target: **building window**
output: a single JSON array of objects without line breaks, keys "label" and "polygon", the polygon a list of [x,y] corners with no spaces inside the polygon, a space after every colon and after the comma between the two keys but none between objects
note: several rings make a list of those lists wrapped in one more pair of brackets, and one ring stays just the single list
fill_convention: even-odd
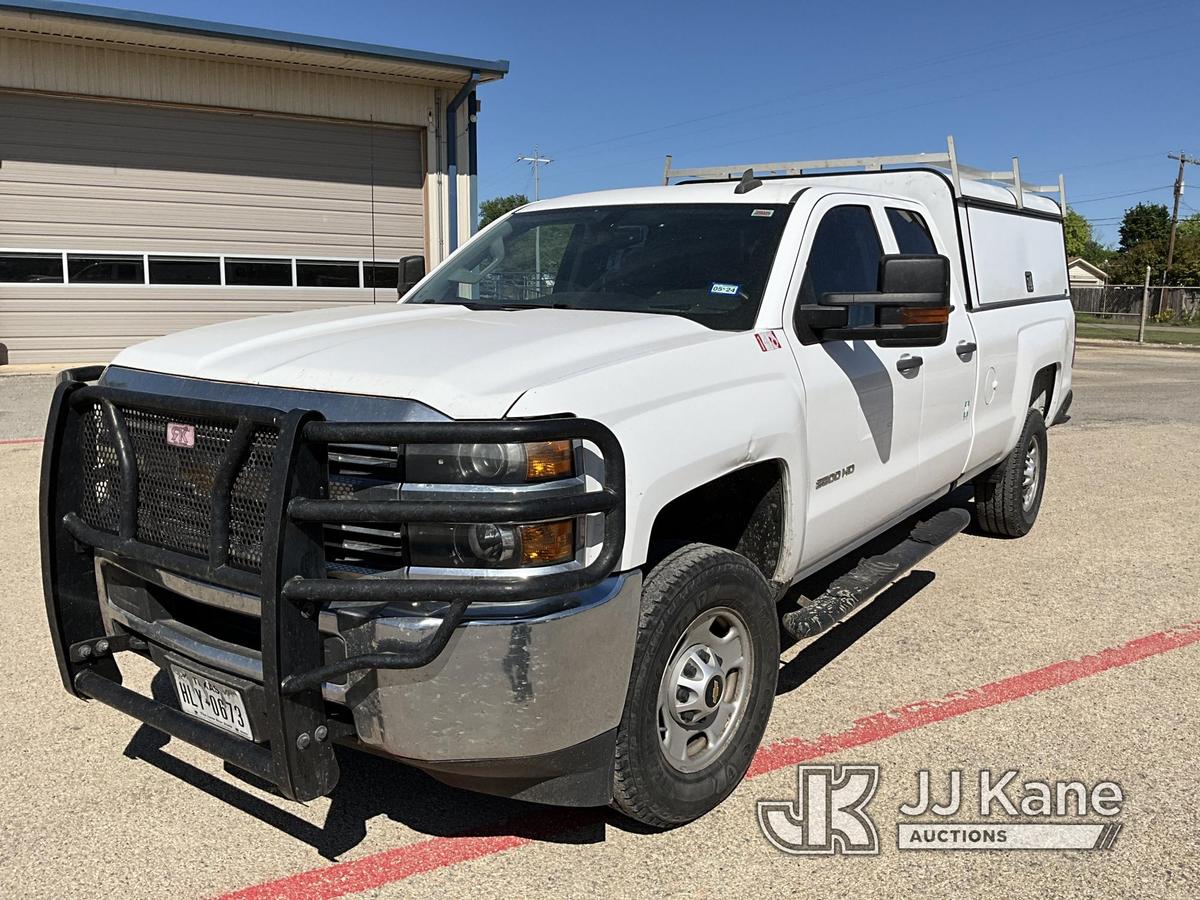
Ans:
[{"label": "building window", "polygon": [[316,260],[297,260],[297,285],[315,287],[359,287],[359,265],[355,262]]},{"label": "building window", "polygon": [[21,283],[63,283],[62,254],[12,253],[1,253],[0,258],[0,282]]},{"label": "building window", "polygon": [[64,273],[64,253],[6,249],[0,252],[0,284],[36,283],[173,285],[356,288],[396,289],[399,281],[399,264],[394,261],[305,259],[270,257],[221,257],[215,254],[199,256],[160,254],[66,252]]},{"label": "building window", "polygon": [[225,285],[248,286],[276,286],[289,287],[293,286],[292,275],[292,260],[283,259],[225,258]]},{"label": "building window", "polygon": [[95,255],[68,255],[69,280],[73,283],[91,283],[136,284],[144,283],[144,273],[143,258],[139,256]]},{"label": "building window", "polygon": [[373,288],[397,288],[399,279],[399,264],[364,262],[364,287]]},{"label": "building window", "polygon": [[215,258],[167,257],[150,256],[149,261],[149,280],[151,284],[188,285],[219,285],[221,281],[220,260]]}]

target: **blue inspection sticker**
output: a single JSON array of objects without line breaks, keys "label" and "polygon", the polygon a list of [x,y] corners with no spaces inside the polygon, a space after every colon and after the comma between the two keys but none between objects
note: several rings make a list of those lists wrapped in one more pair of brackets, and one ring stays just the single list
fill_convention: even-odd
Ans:
[{"label": "blue inspection sticker", "polygon": [[740,284],[713,282],[710,288],[710,293],[722,295],[737,295],[740,288]]}]

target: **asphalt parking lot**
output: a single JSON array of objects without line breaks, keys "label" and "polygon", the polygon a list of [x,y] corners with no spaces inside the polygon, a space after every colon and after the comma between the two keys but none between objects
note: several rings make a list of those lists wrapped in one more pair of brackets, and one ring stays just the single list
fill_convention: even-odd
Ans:
[{"label": "asphalt parking lot", "polygon": [[[846,624],[785,654],[775,711],[748,780],[716,812],[671,833],[645,833],[599,811],[565,812],[454,791],[415,771],[350,750],[341,753],[342,781],[332,796],[302,806],[225,772],[216,760],[105,708],[71,699],[61,688],[44,621],[37,543],[36,504],[41,421],[51,378],[0,378],[0,571],[5,577],[8,615],[0,642],[0,759],[9,774],[0,784],[0,895],[12,897],[241,897],[570,896],[1018,895],[1195,897],[1200,890],[1200,779],[1195,762],[1200,709],[1200,353],[1088,347],[1078,351],[1072,420],[1051,431],[1049,477],[1041,518],[1031,536],[1016,542],[960,535]],[[898,807],[915,796],[916,774],[924,768],[941,790],[948,771],[1020,770],[1020,780],[1116,781],[1124,793],[1119,840],[1104,851],[898,851]],[[756,801],[795,798],[798,763],[874,764],[881,767],[880,786],[869,807],[882,835],[879,856],[788,856],[771,847],[757,827]],[[128,684],[149,691],[152,665],[127,665]]]}]

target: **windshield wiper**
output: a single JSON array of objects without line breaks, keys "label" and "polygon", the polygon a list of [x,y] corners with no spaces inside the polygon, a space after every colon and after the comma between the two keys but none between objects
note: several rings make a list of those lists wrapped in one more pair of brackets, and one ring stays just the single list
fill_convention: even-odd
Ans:
[{"label": "windshield wiper", "polygon": [[563,303],[547,304],[521,303],[488,303],[477,301],[456,300],[452,301],[438,300],[428,300],[419,302],[425,304],[459,305],[475,311],[481,310],[486,311],[490,310],[513,311],[531,309],[568,309],[575,308]]}]

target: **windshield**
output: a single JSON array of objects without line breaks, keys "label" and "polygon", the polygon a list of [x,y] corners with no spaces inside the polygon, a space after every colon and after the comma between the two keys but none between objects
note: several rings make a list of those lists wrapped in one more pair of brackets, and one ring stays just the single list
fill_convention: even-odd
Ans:
[{"label": "windshield", "polygon": [[516,214],[464,248],[463,252],[404,301],[410,303],[455,303],[485,308],[544,307],[667,314],[686,317],[716,330],[752,329],[787,215],[788,206],[723,203],[588,207]]}]

